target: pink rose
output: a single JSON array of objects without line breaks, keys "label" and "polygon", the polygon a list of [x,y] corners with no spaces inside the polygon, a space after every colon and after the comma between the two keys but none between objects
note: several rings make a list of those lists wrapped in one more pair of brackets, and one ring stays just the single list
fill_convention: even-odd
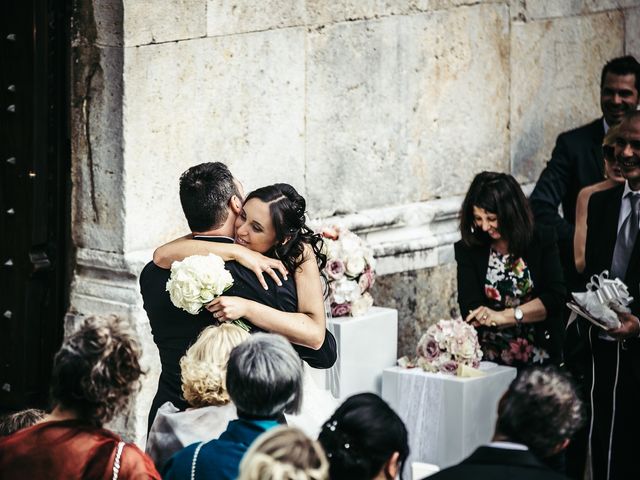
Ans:
[{"label": "pink rose", "polygon": [[326,268],[327,273],[332,280],[337,280],[343,277],[345,272],[345,264],[340,260],[338,259],[328,260]]},{"label": "pink rose", "polygon": [[351,312],[351,304],[349,303],[344,303],[340,304],[332,304],[331,307],[331,313],[332,317],[339,317],[348,316]]},{"label": "pink rose", "polygon": [[363,293],[368,291],[373,285],[375,281],[375,275],[370,267],[367,267],[360,277],[358,281],[360,287],[360,291]]},{"label": "pink rose", "polygon": [[457,362],[451,360],[449,361],[443,362],[440,366],[440,370],[442,373],[455,375],[457,371],[458,366]]},{"label": "pink rose", "polygon": [[327,227],[323,227],[321,231],[321,235],[326,238],[333,240],[337,240],[339,237],[339,231],[338,227],[334,226],[329,226]]},{"label": "pink rose", "polygon": [[433,338],[430,338],[425,341],[421,341],[418,345],[417,354],[422,357],[429,361],[432,361],[439,357],[440,353],[440,349],[437,343]]}]

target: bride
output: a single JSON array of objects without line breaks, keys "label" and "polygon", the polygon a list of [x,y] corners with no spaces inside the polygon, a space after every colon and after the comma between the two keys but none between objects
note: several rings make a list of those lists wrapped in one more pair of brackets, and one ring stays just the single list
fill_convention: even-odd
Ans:
[{"label": "bride", "polygon": [[[322,251],[323,242],[321,236],[313,233],[306,223],[305,215],[306,201],[291,185],[280,183],[256,189],[247,196],[235,224],[235,244],[215,243],[182,237],[158,248],[154,254],[154,262],[160,267],[169,268],[172,262],[193,255],[205,255],[212,252],[227,261],[234,260],[255,271],[255,264],[267,265],[266,270],[280,284],[278,277],[269,266],[274,266],[286,277],[288,271],[293,274],[297,291],[297,312],[283,312],[254,301],[234,296],[220,296],[206,307],[218,321],[228,321],[242,318],[249,321],[256,329],[284,335],[290,342],[318,349],[323,344],[326,326],[322,281],[320,272],[326,263],[326,256]],[[323,416],[318,422],[307,421],[303,423],[320,423],[332,413],[336,402],[325,392],[320,392],[307,369],[305,398],[301,417],[306,417],[310,409],[304,408],[309,402],[318,403],[312,409],[318,409],[322,402],[324,412],[314,412],[313,417]],[[261,262],[264,256],[281,260],[282,268],[272,262]],[[316,425],[304,429],[315,429]]]}]

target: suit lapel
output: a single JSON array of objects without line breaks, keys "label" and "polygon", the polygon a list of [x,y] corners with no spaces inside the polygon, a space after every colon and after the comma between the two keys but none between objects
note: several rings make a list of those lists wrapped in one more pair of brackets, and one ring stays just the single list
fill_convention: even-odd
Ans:
[{"label": "suit lapel", "polygon": [[602,269],[610,269],[613,257],[617,236],[617,232],[618,222],[621,205],[622,193],[624,189],[624,186],[614,188],[610,190],[606,203],[601,216],[601,223],[598,227],[604,237],[602,244],[607,250],[602,253],[602,257],[606,262]]}]

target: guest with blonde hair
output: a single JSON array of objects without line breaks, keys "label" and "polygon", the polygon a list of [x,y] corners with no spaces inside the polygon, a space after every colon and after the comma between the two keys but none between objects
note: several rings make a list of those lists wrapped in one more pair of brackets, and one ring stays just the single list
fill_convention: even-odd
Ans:
[{"label": "guest with blonde hair", "polygon": [[183,397],[192,408],[181,411],[168,401],[159,408],[149,434],[146,450],[159,469],[176,452],[195,442],[208,441],[218,437],[225,429],[229,421],[237,418],[236,408],[231,401],[226,386],[226,373],[229,356],[234,347],[246,340],[250,334],[241,328],[231,323],[224,323],[219,326],[211,326],[204,329],[196,341],[187,351],[180,361]]},{"label": "guest with blonde hair", "polygon": [[252,445],[245,455],[240,465],[239,480],[324,480],[328,479],[329,466],[323,450],[319,443],[309,438],[300,429],[282,426],[273,429],[261,435]]}]

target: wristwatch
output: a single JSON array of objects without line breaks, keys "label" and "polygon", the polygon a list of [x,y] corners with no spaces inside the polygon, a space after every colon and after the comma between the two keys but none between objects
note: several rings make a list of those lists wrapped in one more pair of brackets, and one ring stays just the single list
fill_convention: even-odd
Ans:
[{"label": "wristwatch", "polygon": [[516,307],[514,310],[514,317],[516,321],[516,324],[521,324],[523,319],[524,315],[522,311],[519,307]]}]

